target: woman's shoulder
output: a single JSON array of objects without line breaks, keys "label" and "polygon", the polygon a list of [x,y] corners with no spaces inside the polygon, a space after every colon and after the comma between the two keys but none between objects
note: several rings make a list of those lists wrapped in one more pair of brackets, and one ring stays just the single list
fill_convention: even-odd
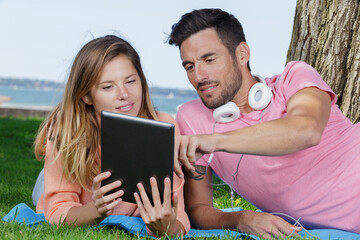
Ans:
[{"label": "woman's shoulder", "polygon": [[175,118],[169,114],[167,113],[161,112],[157,112],[157,116],[159,121],[167,122],[172,123],[176,122],[175,121]]}]

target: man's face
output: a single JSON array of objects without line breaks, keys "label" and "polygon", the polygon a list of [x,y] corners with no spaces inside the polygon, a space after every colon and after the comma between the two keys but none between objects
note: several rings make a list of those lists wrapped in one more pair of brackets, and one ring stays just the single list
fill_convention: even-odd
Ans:
[{"label": "man's face", "polygon": [[216,108],[232,100],[240,88],[242,83],[241,74],[236,62],[231,55],[218,36],[215,30],[211,29],[205,29],[191,36],[182,42],[180,51],[183,64],[189,80],[196,90],[202,101],[209,108]]}]

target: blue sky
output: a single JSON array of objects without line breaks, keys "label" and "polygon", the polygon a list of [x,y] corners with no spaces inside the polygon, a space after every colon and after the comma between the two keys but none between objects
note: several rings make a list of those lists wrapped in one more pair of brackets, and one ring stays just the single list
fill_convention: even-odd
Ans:
[{"label": "blue sky", "polygon": [[293,21],[296,5],[296,0],[279,0],[275,1],[261,0],[184,0],[180,1],[162,0],[136,0],[132,1],[114,0],[97,1],[93,0],[0,0],[0,77],[20,77],[64,82],[66,78],[73,59],[82,46],[95,37],[116,33],[130,42],[140,54],[145,73],[151,86],[179,88],[192,88],[187,79],[185,72],[182,68],[178,49],[165,43],[172,25],[178,21],[183,14],[194,9],[207,8],[220,8],[236,16],[243,26],[251,52],[250,62],[253,73],[265,77],[281,73],[285,63],[292,32]]}]

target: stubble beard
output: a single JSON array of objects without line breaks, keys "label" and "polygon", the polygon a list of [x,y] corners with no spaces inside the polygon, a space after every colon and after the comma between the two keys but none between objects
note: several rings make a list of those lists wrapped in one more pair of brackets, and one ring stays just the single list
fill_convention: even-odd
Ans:
[{"label": "stubble beard", "polygon": [[211,94],[204,96],[208,99],[204,99],[203,97],[200,97],[203,103],[207,108],[214,109],[225,104],[233,99],[239,90],[241,86],[242,82],[242,79],[240,71],[236,65],[234,63],[234,71],[231,77],[232,81],[227,85],[224,88],[221,92],[220,96],[214,99],[211,99]]}]

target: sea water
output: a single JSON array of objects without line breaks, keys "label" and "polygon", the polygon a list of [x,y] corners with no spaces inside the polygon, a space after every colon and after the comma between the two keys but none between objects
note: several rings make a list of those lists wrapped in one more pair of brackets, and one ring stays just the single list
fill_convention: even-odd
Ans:
[{"label": "sea water", "polygon": [[[34,109],[51,109],[59,103],[63,94],[63,90],[45,89],[18,88],[0,87],[0,96],[7,96],[13,99],[9,102],[0,104],[0,107],[29,108]],[[188,101],[195,99],[194,97],[187,97],[177,96],[172,94],[166,95],[158,95],[152,94],[151,99],[154,106],[158,111],[165,112],[176,116],[177,108],[178,106]]]}]

